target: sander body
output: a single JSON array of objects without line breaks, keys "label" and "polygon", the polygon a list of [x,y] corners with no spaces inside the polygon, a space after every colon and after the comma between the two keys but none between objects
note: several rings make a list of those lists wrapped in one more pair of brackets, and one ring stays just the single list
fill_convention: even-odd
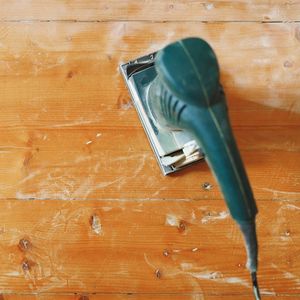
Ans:
[{"label": "sander body", "polygon": [[140,118],[162,171],[165,175],[179,170],[204,158],[210,167],[220,187],[230,213],[241,229],[245,242],[248,257],[247,266],[251,274],[255,299],[260,299],[256,276],[258,251],[255,221],[257,209],[252,190],[231,128],[225,94],[219,79],[219,67],[215,53],[207,42],[199,38],[187,38],[173,43],[158,51],[120,66],[123,75]]}]

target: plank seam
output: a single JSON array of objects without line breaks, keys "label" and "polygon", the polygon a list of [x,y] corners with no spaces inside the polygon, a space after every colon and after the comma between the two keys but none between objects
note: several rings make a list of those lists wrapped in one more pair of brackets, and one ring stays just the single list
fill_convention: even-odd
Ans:
[{"label": "plank seam", "polygon": [[[108,295],[126,295],[130,296],[135,295],[135,296],[140,295],[150,295],[148,296],[155,295],[162,295],[166,296],[168,295],[173,296],[177,295],[178,296],[191,296],[195,295],[216,296],[251,296],[252,294],[251,292],[247,293],[199,293],[195,292],[193,293],[173,293],[167,292],[169,293],[163,293],[159,292],[157,293],[149,293],[121,292],[117,293],[103,292],[45,292],[47,293],[40,292],[26,293],[20,292],[21,293],[15,292],[0,292],[0,295],[16,295],[20,296],[41,295],[45,296],[49,295],[66,296],[82,295],[86,294],[95,296]],[[265,297],[284,296],[291,297],[300,296],[300,293],[275,293],[271,295],[267,293],[261,292],[261,295],[264,295]]]},{"label": "plank seam", "polygon": [[298,23],[300,23],[300,20],[275,20],[271,21],[261,20],[158,20],[160,21],[153,20],[133,19],[135,20],[122,19],[118,19],[100,20],[96,19],[92,20],[88,20],[66,19],[22,19],[18,20],[12,19],[0,20],[1,23],[33,23],[37,22],[44,23],[54,22],[73,23],[113,23],[136,22],[155,23],[205,23],[209,24],[222,23],[251,23],[274,24]]},{"label": "plank seam", "polygon": [[[109,198],[95,199],[91,198],[73,199],[72,198],[68,199],[43,198],[28,198],[24,199],[10,198],[0,198],[0,201],[18,201],[22,202],[45,201],[56,201],[65,202],[69,201],[71,202],[78,201],[101,202],[101,201],[106,202],[104,201],[110,202],[108,201],[115,202],[162,202],[160,201],[167,202],[206,202],[206,206],[207,205],[213,203],[207,203],[209,201],[224,201],[224,199],[222,198],[214,198],[210,199],[206,198],[194,199],[187,198],[177,199],[168,199],[162,198],[152,199],[146,198],[140,199],[128,198],[124,199],[116,198]],[[270,199],[273,197],[265,198],[257,198],[256,196],[256,200],[259,202],[300,202],[300,200],[280,198],[281,199]]]}]

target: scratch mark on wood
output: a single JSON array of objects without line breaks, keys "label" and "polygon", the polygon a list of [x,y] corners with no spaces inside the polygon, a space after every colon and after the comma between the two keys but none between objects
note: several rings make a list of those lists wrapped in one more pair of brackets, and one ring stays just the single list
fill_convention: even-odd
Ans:
[{"label": "scratch mark on wood", "polygon": [[299,207],[295,205],[288,204],[286,205],[281,206],[279,210],[277,211],[280,212],[280,211],[285,209],[290,210],[294,210],[292,211],[300,210],[300,207]]},{"label": "scratch mark on wood", "polygon": [[19,184],[19,185],[24,183],[28,181],[41,174],[41,170],[36,170],[38,171],[35,171],[31,173],[27,176],[21,180],[20,180],[18,184]]},{"label": "scratch mark on wood", "polygon": [[298,285],[300,285],[300,281],[299,277],[289,272],[284,272],[284,274],[283,274],[285,278],[290,279],[291,279]]},{"label": "scratch mark on wood", "polygon": [[151,267],[151,268],[155,270],[158,268],[152,264],[149,260],[146,253],[144,253],[144,259],[147,265]]},{"label": "scratch mark on wood", "polygon": [[217,271],[212,272],[208,271],[204,271],[206,272],[192,272],[186,273],[198,279],[200,279],[213,280],[219,283],[239,284],[240,285],[247,287],[250,287],[250,285],[247,281],[237,277],[230,277],[224,278],[222,273]]},{"label": "scratch mark on wood", "polygon": [[214,222],[219,220],[223,220],[229,217],[229,212],[227,211],[223,211],[221,212],[212,214],[212,213],[209,214],[205,216],[201,219],[201,223],[204,224],[211,222]]},{"label": "scratch mark on wood", "polygon": [[265,289],[260,289],[261,294],[264,295],[276,296],[276,292]]},{"label": "scratch mark on wood", "polygon": [[50,128],[57,128],[72,127],[86,125],[94,123],[96,120],[95,121],[89,120],[80,120],[76,121],[68,123],[56,124],[49,126],[47,127]]},{"label": "scratch mark on wood", "polygon": [[266,188],[262,188],[260,189],[268,192],[272,192],[274,195],[275,196],[279,195],[277,194],[292,195],[300,195],[300,192],[293,192],[283,191],[277,190]]}]

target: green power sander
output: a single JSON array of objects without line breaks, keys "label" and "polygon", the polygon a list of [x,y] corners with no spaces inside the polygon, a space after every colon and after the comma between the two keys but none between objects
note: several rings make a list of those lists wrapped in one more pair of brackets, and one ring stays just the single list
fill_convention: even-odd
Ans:
[{"label": "green power sander", "polygon": [[171,44],[159,51],[121,65],[120,68],[132,97],[134,103],[162,171],[165,175],[182,169],[203,159],[207,161],[220,186],[231,215],[238,224],[244,236],[248,259],[247,266],[251,274],[255,299],[260,299],[256,275],[258,250],[255,221],[257,210],[251,187],[236,144],[229,121],[225,96],[223,89],[219,81],[219,66],[214,52],[207,42],[198,38],[187,38]]}]

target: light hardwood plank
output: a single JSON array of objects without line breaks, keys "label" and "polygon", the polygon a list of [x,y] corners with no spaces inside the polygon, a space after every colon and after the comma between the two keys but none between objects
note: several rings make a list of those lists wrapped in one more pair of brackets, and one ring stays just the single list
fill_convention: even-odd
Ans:
[{"label": "light hardwood plank", "polygon": [[114,0],[106,1],[102,0],[98,1],[93,0],[61,1],[57,0],[31,1],[9,1],[1,0],[0,4],[2,8],[0,14],[0,19],[13,21],[24,20],[65,20],[88,21],[127,20],[160,21],[262,21],[266,22],[273,21],[294,21],[299,19],[300,1],[287,1],[277,0],[267,1],[255,0],[250,2],[246,0],[234,1],[221,0],[217,1],[187,1],[183,0],[171,1],[161,1],[157,0],[147,1],[122,1]]},{"label": "light hardwood plank", "polygon": [[[233,24],[172,24],[168,23],[154,24],[150,27],[141,22],[127,23],[89,24],[42,23],[37,26],[33,24],[2,24],[0,28],[1,45],[0,54],[0,96],[2,101],[0,127],[44,127],[57,129],[64,126],[88,125],[93,126],[138,127],[139,123],[133,110],[129,110],[129,96],[118,70],[118,64],[158,49],[169,42],[185,36],[202,36],[211,43],[219,57],[223,82],[228,98],[230,114],[234,126],[294,126],[300,124],[300,75],[299,71],[300,43],[295,37],[295,31],[298,27],[293,24],[241,24],[237,27]],[[243,63],[247,56],[247,64]]]},{"label": "light hardwood plank", "polygon": [[[222,199],[217,185],[205,162],[201,162],[196,165],[171,176],[163,177],[142,128],[134,130],[98,129],[63,129],[56,130],[41,129],[0,131],[1,142],[0,147],[0,197],[3,201],[7,198],[17,198],[21,200],[32,199],[47,199],[51,198],[64,200],[73,199],[142,199]],[[289,199],[299,200],[300,190],[300,172],[298,163],[300,159],[299,144],[299,127],[294,128],[278,129],[236,129],[236,135],[257,200],[282,200]],[[202,188],[203,182],[209,182],[213,184],[213,188],[208,191]]]},{"label": "light hardwood plank", "polygon": [[[0,217],[1,221],[0,234],[1,263],[0,278],[0,289],[1,293],[26,292],[129,293],[187,293],[191,292],[212,295],[252,295],[248,275],[245,269],[245,254],[241,237],[239,231],[227,214],[224,203],[220,201],[100,201],[16,201],[1,201]],[[297,202],[289,201],[278,202],[262,201],[260,205],[260,213],[258,217],[258,234],[260,242],[260,269],[259,276],[262,294],[282,293],[295,294],[299,293],[299,217],[300,209]]]},{"label": "light hardwood plank", "polygon": [[[62,295],[58,293],[54,294],[24,295],[11,295],[7,294],[2,296],[4,297],[0,300],[119,300],[123,299],[130,300],[208,300],[216,299],[227,300],[253,300],[253,296],[245,295],[230,295],[226,296],[222,295],[204,295],[195,293],[193,294],[185,294],[181,295],[175,294],[125,294],[96,294],[90,295],[86,294],[82,295]],[[264,299],[273,300],[273,299],[280,300],[298,300],[300,296],[285,296],[279,295],[275,296],[269,295],[264,295]]]}]

